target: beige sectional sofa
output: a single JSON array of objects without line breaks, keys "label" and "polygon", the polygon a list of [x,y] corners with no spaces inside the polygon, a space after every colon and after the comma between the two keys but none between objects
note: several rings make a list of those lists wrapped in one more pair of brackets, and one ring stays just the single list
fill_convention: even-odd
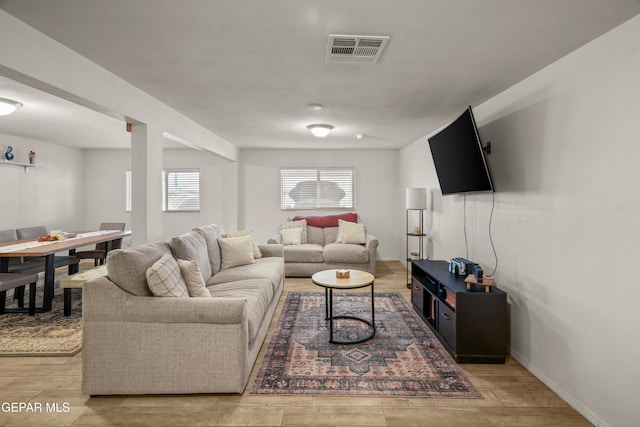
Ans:
[{"label": "beige sectional sofa", "polygon": [[[284,245],[283,249],[285,265],[285,273],[287,277],[310,277],[317,272],[329,269],[352,269],[366,271],[374,275],[376,274],[376,253],[379,242],[377,238],[365,230],[364,240],[359,244],[337,242],[339,220],[346,220],[350,222],[356,222],[358,218],[356,213],[348,214],[319,216],[295,217],[290,221],[280,226],[281,230],[295,222],[304,222],[305,231],[301,243]],[[279,232],[268,240],[268,244],[282,244],[282,237]]]},{"label": "beige sectional sofa", "polygon": [[[82,392],[91,395],[136,394],[231,393],[243,392],[264,339],[284,285],[284,265],[281,245],[260,245],[262,257],[252,263],[220,270],[224,258],[218,240],[225,234],[221,226],[212,225],[195,229],[191,232],[164,242],[151,243],[128,249],[111,251],[107,259],[108,276],[97,278],[85,284],[83,294],[83,369]],[[211,297],[170,298],[153,296],[147,284],[146,271],[165,254],[172,254],[175,258],[196,261]]]}]

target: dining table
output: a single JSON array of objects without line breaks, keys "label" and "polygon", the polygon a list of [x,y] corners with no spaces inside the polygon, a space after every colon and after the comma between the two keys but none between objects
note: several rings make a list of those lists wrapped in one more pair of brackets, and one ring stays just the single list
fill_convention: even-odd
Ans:
[{"label": "dining table", "polygon": [[[42,310],[37,310],[45,312],[51,311],[54,294],[55,272],[54,257],[56,253],[68,251],[69,255],[73,255],[77,248],[94,245],[100,243],[106,243],[107,253],[111,248],[112,242],[131,235],[131,230],[100,230],[96,231],[89,231],[68,233],[68,237],[62,240],[53,239],[49,240],[44,235],[40,238],[31,238],[0,242],[0,272],[8,272],[10,258],[21,257],[45,257],[44,276],[44,294]],[[69,275],[77,271],[77,264],[69,266]]]}]

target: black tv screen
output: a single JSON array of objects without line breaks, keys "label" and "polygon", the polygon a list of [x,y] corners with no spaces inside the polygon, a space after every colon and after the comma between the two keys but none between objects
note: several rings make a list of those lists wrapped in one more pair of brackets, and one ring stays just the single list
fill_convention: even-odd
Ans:
[{"label": "black tv screen", "polygon": [[470,106],[462,115],[441,131],[428,139],[430,148],[441,189],[443,195],[471,192],[493,191],[493,186],[472,111]]}]

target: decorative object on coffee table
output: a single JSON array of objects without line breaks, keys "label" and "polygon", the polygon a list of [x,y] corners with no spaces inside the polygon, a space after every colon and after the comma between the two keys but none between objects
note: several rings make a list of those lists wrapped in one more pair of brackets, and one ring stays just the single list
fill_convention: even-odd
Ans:
[{"label": "decorative object on coffee table", "polygon": [[350,278],[350,274],[349,270],[339,269],[340,270],[336,270],[336,278],[341,279],[346,279]]}]

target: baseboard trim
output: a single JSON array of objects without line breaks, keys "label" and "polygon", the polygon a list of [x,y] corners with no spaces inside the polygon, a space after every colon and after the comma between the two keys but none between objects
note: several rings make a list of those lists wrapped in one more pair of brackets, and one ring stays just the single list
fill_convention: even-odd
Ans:
[{"label": "baseboard trim", "polygon": [[611,427],[608,423],[590,409],[585,406],[572,395],[549,377],[534,366],[524,357],[512,348],[509,348],[509,354],[524,367],[553,391],[557,394],[574,409],[586,418],[590,422],[599,427]]}]

